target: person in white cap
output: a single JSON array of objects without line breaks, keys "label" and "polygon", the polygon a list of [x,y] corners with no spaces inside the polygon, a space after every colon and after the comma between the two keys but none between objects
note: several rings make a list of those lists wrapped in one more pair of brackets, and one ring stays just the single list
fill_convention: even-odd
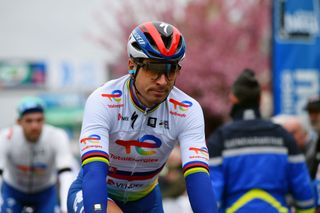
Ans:
[{"label": "person in white cap", "polygon": [[[3,178],[1,193],[3,201],[1,207],[1,212],[6,212],[21,213],[26,207],[32,208],[34,212],[46,213],[67,212],[66,203],[68,189],[74,178],[74,174],[72,170],[74,167],[74,161],[71,150],[69,146],[69,140],[65,131],[59,128],[54,127],[45,123],[45,118],[44,113],[45,107],[43,102],[40,98],[30,96],[22,99],[17,108],[18,114],[17,124],[2,131],[0,138],[0,172]],[[60,202],[56,199],[60,196]],[[61,193],[57,194],[58,190]]]}]

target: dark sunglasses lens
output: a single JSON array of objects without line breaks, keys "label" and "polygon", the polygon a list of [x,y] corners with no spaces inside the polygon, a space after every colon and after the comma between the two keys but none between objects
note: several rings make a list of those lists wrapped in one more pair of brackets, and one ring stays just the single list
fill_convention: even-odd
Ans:
[{"label": "dark sunglasses lens", "polygon": [[157,63],[147,63],[146,66],[147,64],[147,69],[150,70],[155,71],[153,72],[164,73],[168,73],[168,74],[172,72],[176,72],[178,70],[179,66],[178,64],[173,64]]}]

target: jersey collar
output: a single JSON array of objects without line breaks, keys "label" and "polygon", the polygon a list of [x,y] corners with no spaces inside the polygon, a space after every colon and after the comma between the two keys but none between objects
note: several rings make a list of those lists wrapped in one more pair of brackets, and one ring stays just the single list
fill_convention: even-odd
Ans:
[{"label": "jersey collar", "polygon": [[245,107],[235,104],[234,106],[233,104],[230,114],[234,121],[235,120],[246,120],[257,119],[261,118],[261,114],[258,106],[246,107]]},{"label": "jersey collar", "polygon": [[134,87],[133,82],[134,82],[132,78],[130,78],[127,82],[127,87],[129,92],[130,98],[131,101],[136,108],[140,111],[146,114],[154,111],[159,107],[161,103],[153,106],[154,107],[148,108],[141,103],[136,95],[134,91]]}]

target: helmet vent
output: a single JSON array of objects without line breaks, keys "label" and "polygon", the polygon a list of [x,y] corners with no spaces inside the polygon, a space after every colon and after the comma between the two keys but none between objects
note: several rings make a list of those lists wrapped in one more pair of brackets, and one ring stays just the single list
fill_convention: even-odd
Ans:
[{"label": "helmet vent", "polygon": [[147,39],[152,46],[153,47],[154,47],[155,49],[156,45],[152,37],[149,33],[145,33],[145,35]]},{"label": "helmet vent", "polygon": [[132,44],[132,48],[133,47],[138,50],[140,51],[141,49],[137,42],[133,42]]},{"label": "helmet vent", "polygon": [[166,48],[169,49],[171,45],[172,41],[172,40],[171,36],[167,36],[161,35],[161,37]]}]

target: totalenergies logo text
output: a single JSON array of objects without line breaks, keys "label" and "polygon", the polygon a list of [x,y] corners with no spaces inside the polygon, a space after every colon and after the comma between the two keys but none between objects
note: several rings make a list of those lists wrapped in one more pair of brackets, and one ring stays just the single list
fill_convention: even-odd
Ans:
[{"label": "totalenergies logo text", "polygon": [[88,137],[84,138],[83,137],[80,141],[80,143],[82,143],[86,144],[87,142],[92,143],[96,143],[96,144],[100,142],[101,138],[99,135],[93,134]]},{"label": "totalenergies logo text", "polygon": [[137,140],[117,140],[116,143],[117,144],[125,147],[126,153],[129,154],[131,153],[131,147],[133,146],[139,155],[146,156],[155,154],[157,152],[154,150],[148,150],[158,148],[161,146],[161,140],[158,138],[152,135],[146,135]]},{"label": "totalenergies logo text", "polygon": [[17,165],[17,169],[22,172],[33,172],[40,175],[40,174],[44,174],[46,170],[49,167],[46,164],[42,163],[35,163],[31,165]]},{"label": "totalenergies logo text", "polygon": [[110,101],[114,101],[118,103],[121,101],[122,91],[120,90],[115,90],[110,94],[102,94],[103,97],[105,97],[109,98]]},{"label": "totalenergies logo text", "polygon": [[208,153],[208,151],[206,147],[197,148],[193,147],[188,148],[190,149],[188,150],[196,152],[194,153],[196,154],[200,154],[207,157],[209,156]]},{"label": "totalenergies logo text", "polygon": [[176,109],[177,109],[184,112],[188,110],[192,105],[192,102],[188,101],[185,100],[185,101],[180,102],[174,99],[169,99],[169,100],[173,105],[175,110]]}]

